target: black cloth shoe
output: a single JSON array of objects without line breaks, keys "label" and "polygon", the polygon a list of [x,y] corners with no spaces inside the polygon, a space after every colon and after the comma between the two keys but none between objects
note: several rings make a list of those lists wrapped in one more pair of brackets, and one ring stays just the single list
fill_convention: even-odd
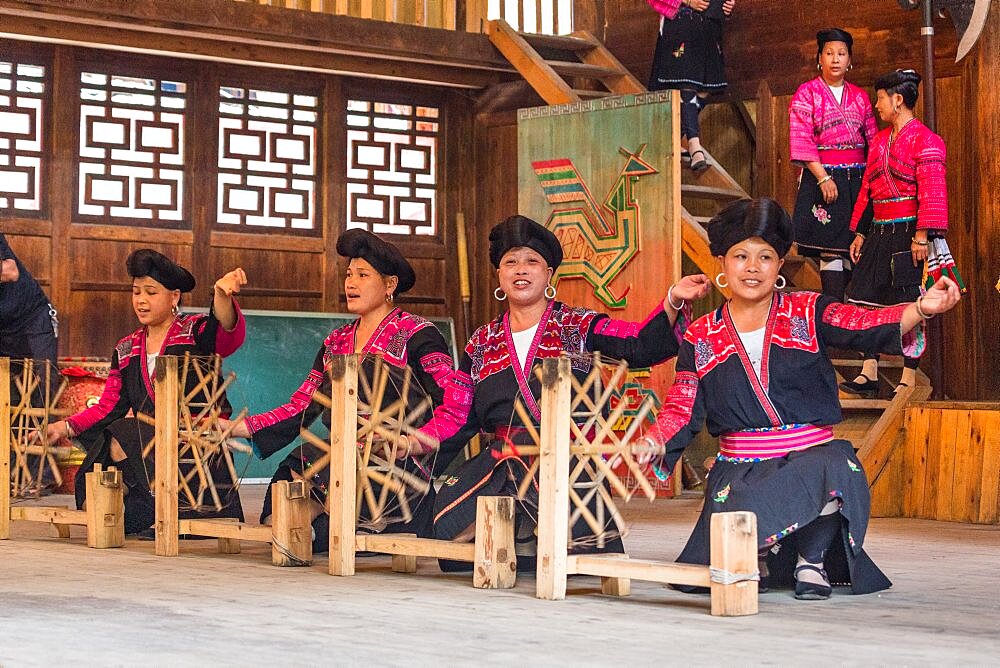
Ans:
[{"label": "black cloth shoe", "polygon": [[700,149],[693,151],[690,155],[691,159],[690,168],[694,173],[699,173],[709,168],[709,164],[707,161],[705,152]]},{"label": "black cloth shoe", "polygon": [[839,384],[839,388],[845,392],[863,397],[872,399],[877,396],[878,388],[878,381],[872,379],[860,374],[861,377],[865,378],[865,382],[861,383],[854,381],[846,381]]},{"label": "black cloth shoe", "polygon": [[[804,564],[795,568],[794,572],[795,580],[795,598],[799,600],[825,600],[830,598],[832,590],[826,571],[810,564]],[[820,584],[801,581],[798,578],[799,571],[808,570],[814,571],[820,574],[826,584]]]}]

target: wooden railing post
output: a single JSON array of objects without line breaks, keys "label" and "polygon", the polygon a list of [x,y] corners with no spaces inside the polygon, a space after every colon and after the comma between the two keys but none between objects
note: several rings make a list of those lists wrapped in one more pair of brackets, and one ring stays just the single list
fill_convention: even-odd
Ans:
[{"label": "wooden railing post", "polygon": [[346,576],[353,575],[355,570],[356,496],[357,483],[358,355],[339,355],[333,357],[329,371],[331,380],[330,469],[330,489],[328,498],[330,519],[329,552],[329,574]]},{"label": "wooden railing post", "polygon": [[10,465],[11,443],[10,388],[10,359],[6,357],[0,357],[0,484],[3,488],[0,492],[0,540],[9,539],[10,535],[10,500],[11,488]]},{"label": "wooden railing post", "polygon": [[156,360],[154,387],[155,395],[155,484],[155,553],[159,556],[177,556],[179,552],[178,485],[178,419],[179,395],[178,358],[174,356],[159,356]]},{"label": "wooden railing post", "polygon": [[537,561],[536,596],[543,599],[556,600],[565,598],[569,531],[569,494],[571,369],[569,357],[544,359],[542,367],[542,381],[539,470],[538,548]]}]

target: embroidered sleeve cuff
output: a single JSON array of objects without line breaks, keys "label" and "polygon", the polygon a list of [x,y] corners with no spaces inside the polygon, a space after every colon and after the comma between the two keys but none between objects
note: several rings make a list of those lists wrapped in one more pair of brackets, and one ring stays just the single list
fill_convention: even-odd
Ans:
[{"label": "embroidered sleeve cuff", "polygon": [[920,357],[926,349],[926,323],[922,321],[913,329],[901,336],[901,346],[903,355],[912,358]]}]

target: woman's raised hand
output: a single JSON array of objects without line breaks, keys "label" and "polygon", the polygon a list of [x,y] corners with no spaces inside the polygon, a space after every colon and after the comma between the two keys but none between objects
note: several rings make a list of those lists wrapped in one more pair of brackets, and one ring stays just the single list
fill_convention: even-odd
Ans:
[{"label": "woman's raised hand", "polygon": [[920,310],[929,315],[944,313],[952,308],[960,301],[961,295],[959,288],[952,280],[946,277],[941,277],[934,284],[919,300]]},{"label": "woman's raised hand", "polygon": [[238,267],[217,280],[214,287],[217,293],[229,297],[239,293],[242,286],[247,283],[247,278],[243,269]]},{"label": "woman's raised hand", "polygon": [[730,16],[734,9],[737,0],[725,0],[723,4],[723,11],[725,16]]},{"label": "woman's raised hand", "polygon": [[672,286],[669,291],[669,295],[673,300],[674,304],[684,301],[694,301],[703,298],[708,295],[712,287],[712,284],[709,278],[703,274],[685,276]]}]

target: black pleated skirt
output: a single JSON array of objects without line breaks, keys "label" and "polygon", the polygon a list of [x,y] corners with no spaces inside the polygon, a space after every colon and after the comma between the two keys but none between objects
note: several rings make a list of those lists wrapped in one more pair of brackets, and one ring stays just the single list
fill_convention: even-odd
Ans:
[{"label": "black pleated skirt", "polygon": [[758,550],[767,548],[771,586],[791,585],[797,556],[796,531],[816,519],[825,505],[834,498],[840,501],[841,534],[828,552],[825,564],[831,583],[837,586],[850,586],[853,594],[866,594],[891,587],[891,582],[866,554],[863,548],[870,512],[870,496],[867,478],[849,441],[836,440],[782,457],[757,461],[740,461],[718,458],[707,479],[705,504],[700,517],[678,561],[683,563],[708,564],[710,557],[710,527],[712,513],[749,510],[757,515]]},{"label": "black pleated skirt", "polygon": [[727,86],[722,45],[722,21],[682,7],[674,20],[664,20],[662,30],[657,40],[649,86],[649,90],[678,89],[692,89],[701,92],[722,92]]}]

